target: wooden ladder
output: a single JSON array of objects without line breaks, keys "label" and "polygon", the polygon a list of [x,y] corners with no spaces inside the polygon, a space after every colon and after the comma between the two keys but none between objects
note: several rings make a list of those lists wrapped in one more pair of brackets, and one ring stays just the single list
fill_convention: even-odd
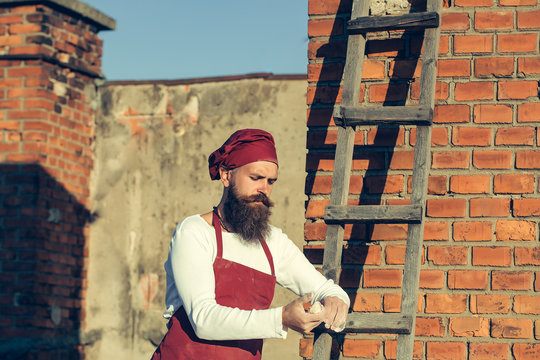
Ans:
[{"label": "wooden ladder", "polygon": [[[368,222],[377,223],[408,223],[408,230],[402,288],[401,313],[385,314],[349,313],[344,333],[374,333],[397,334],[397,360],[412,360],[420,270],[421,254],[424,226],[425,201],[430,160],[431,125],[433,118],[439,38],[439,16],[441,0],[427,0],[426,12],[411,13],[397,16],[368,16],[370,0],[353,0],[351,19],[348,23],[348,45],[344,72],[342,102],[334,110],[335,123],[339,125],[330,203],[326,208],[324,217],[327,227],[322,273],[328,278],[339,281],[345,224]],[[353,156],[356,125],[378,125],[382,124],[417,125],[417,132],[414,153],[414,164],[410,205],[374,205],[347,206],[351,168]],[[377,107],[359,106],[359,95],[367,32],[411,29],[425,29],[424,33],[419,106],[389,106]],[[333,334],[323,330],[315,334],[312,360],[329,360]]]}]

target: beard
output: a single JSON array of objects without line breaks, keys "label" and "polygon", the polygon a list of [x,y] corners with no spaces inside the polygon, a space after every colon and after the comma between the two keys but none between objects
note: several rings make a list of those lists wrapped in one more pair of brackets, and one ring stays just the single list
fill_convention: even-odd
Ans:
[{"label": "beard", "polygon": [[223,205],[223,213],[224,219],[231,232],[239,234],[243,239],[249,243],[257,242],[260,238],[264,239],[268,236],[270,231],[269,220],[271,213],[271,208],[274,204],[265,194],[261,193],[250,196],[243,196],[239,194],[234,184],[231,182],[228,193]]}]

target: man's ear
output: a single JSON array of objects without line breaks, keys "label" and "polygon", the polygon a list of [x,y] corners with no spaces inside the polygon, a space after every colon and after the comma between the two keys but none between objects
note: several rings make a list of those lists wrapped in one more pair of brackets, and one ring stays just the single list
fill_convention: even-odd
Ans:
[{"label": "man's ear", "polygon": [[232,170],[229,170],[223,167],[220,167],[219,170],[220,175],[220,179],[225,188],[229,187],[230,183],[231,176],[232,174]]}]

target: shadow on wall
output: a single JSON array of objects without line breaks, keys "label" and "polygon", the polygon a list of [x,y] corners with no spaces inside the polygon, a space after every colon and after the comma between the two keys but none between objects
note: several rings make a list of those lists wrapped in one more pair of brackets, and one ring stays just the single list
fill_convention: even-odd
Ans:
[{"label": "shadow on wall", "polygon": [[81,359],[82,341],[79,334],[84,317],[82,305],[85,289],[85,268],[86,247],[84,229],[90,218],[90,212],[81,204],[54,177],[38,164],[15,163],[0,164],[0,359]]}]

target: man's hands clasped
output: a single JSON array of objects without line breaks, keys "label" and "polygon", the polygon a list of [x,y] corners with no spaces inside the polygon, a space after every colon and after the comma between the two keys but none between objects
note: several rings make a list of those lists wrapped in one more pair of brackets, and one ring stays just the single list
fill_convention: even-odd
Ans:
[{"label": "man's hands clasped", "polygon": [[324,321],[326,328],[335,331],[341,331],[343,327],[348,311],[348,305],[339,298],[331,296],[325,297],[322,301],[323,307],[322,311],[315,313],[306,312],[304,308],[304,304],[312,300],[312,294],[307,294],[298,298],[282,308],[282,321],[283,325],[300,333],[308,333]]}]

